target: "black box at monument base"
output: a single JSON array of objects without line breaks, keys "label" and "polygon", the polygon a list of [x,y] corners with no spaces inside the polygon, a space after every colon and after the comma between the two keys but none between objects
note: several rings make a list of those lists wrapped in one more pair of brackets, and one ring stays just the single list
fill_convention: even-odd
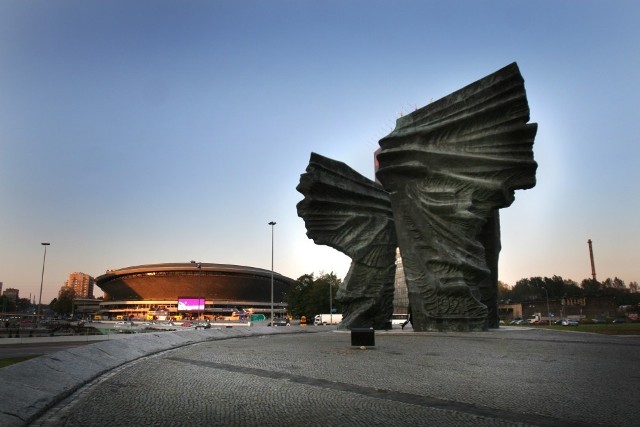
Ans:
[{"label": "black box at monument base", "polygon": [[375,346],[375,333],[373,328],[351,328],[351,346]]}]

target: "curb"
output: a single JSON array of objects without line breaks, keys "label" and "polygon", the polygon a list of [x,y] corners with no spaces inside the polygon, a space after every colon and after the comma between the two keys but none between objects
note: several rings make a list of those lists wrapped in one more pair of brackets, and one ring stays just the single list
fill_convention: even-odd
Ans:
[{"label": "curb", "polygon": [[53,406],[70,395],[89,382],[111,370],[141,358],[165,351],[202,342],[238,338],[280,334],[321,332],[325,330],[310,329],[298,327],[276,328],[263,326],[250,328],[244,327],[147,333],[126,335],[116,340],[108,340],[45,355],[0,369],[0,393],[3,397],[0,401],[0,425],[5,427],[24,426],[35,420]]}]

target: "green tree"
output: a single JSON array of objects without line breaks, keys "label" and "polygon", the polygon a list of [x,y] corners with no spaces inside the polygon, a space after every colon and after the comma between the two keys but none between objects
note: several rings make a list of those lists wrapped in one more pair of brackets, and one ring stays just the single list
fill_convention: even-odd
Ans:
[{"label": "green tree", "polygon": [[31,302],[29,298],[19,298],[16,303],[16,310],[20,312],[28,312],[31,307],[32,309],[32,305]]},{"label": "green tree", "polygon": [[534,277],[527,279],[522,279],[518,280],[512,289],[512,299],[515,301],[528,301],[540,299],[538,294],[544,294],[541,288],[544,284],[543,278],[539,277]]},{"label": "green tree", "polygon": [[626,287],[625,282],[617,277],[613,278],[615,279],[607,278],[601,285],[605,288],[622,290],[626,289]]},{"label": "green tree", "polygon": [[505,283],[501,281],[498,281],[498,300],[505,302],[509,300],[511,300],[511,288]]},{"label": "green tree", "polygon": [[567,296],[574,297],[580,297],[584,296],[584,292],[582,288],[578,285],[578,283],[568,279],[563,281],[564,283],[564,291]]},{"label": "green tree", "polygon": [[602,296],[602,290],[603,288],[601,283],[594,279],[584,279],[581,283],[581,287],[584,291],[584,295],[587,297],[595,297]]},{"label": "green tree", "polygon": [[56,303],[52,307],[54,311],[60,314],[71,314],[73,307],[73,299],[75,296],[75,292],[73,288],[64,286],[59,292],[58,297]]},{"label": "green tree", "polygon": [[321,274],[315,281],[312,301],[315,305],[316,310],[315,314],[324,313],[330,313],[330,306],[334,311],[336,313],[341,313],[342,309],[341,304],[335,299],[339,286],[342,284],[342,280],[337,277],[334,272]]},{"label": "green tree", "polygon": [[13,300],[9,299],[6,295],[2,295],[1,297],[0,295],[0,309],[4,312],[12,312],[16,311],[16,304]]},{"label": "green tree", "polygon": [[287,297],[288,309],[291,316],[298,318],[305,315],[309,320],[317,314],[324,313],[329,313],[330,301],[329,299],[331,294],[332,306],[336,313],[341,313],[342,309],[340,303],[335,300],[336,293],[342,282],[332,271],[331,273],[322,273],[317,278],[312,274],[305,274],[297,279],[295,284],[290,289]]},{"label": "green tree", "polygon": [[314,278],[314,274],[306,274],[299,277],[289,291],[287,295],[287,301],[289,314],[296,318],[303,316],[309,316],[307,308],[309,295],[313,286]]},{"label": "green tree", "polygon": [[[549,298],[572,297],[583,297],[584,295],[583,289],[579,286],[577,282],[569,279],[562,279],[562,277],[554,275],[550,280],[550,282],[545,282],[547,287],[549,291]],[[545,278],[546,281],[549,278]]]},{"label": "green tree", "polygon": [[545,300],[548,294],[549,299],[556,299],[566,297],[580,297],[584,295],[584,290],[575,282],[571,280],[566,280],[559,276],[555,275],[551,277],[532,277],[528,279],[520,279],[511,290],[511,299],[515,301]]}]

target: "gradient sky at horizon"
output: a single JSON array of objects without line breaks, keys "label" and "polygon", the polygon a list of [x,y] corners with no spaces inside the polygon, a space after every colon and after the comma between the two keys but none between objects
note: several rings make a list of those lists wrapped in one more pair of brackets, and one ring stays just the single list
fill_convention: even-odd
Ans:
[{"label": "gradient sky at horizon", "polygon": [[536,188],[516,192],[515,204],[501,211],[502,229],[500,280],[512,285],[521,278],[558,275],[579,282],[591,276],[587,239],[593,239],[597,277],[640,282],[640,260],[635,246],[640,239],[640,146],[638,142],[640,79],[640,4],[634,1],[453,1],[250,1],[2,0],[0,10],[0,283],[20,290],[20,297],[36,296],[40,285],[44,241],[48,243],[42,302],[50,302],[71,272],[78,271],[97,276],[109,270],[142,264],[197,261],[271,268],[271,221],[278,222],[274,229],[274,270],[295,279],[305,273],[333,272],[343,278],[351,260],[331,248],[318,246],[308,239],[295,206],[302,197],[295,189],[312,151],[340,161],[373,180],[373,153],[399,117],[516,61],[524,77],[533,122],[540,124],[533,152],[539,165]]}]

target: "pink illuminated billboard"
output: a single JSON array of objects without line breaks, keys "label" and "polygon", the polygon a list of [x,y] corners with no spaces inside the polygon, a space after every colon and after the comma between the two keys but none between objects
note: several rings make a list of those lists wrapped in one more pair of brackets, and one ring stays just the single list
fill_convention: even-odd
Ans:
[{"label": "pink illuminated billboard", "polygon": [[205,302],[204,298],[180,297],[178,299],[178,311],[200,311],[204,310]]}]

